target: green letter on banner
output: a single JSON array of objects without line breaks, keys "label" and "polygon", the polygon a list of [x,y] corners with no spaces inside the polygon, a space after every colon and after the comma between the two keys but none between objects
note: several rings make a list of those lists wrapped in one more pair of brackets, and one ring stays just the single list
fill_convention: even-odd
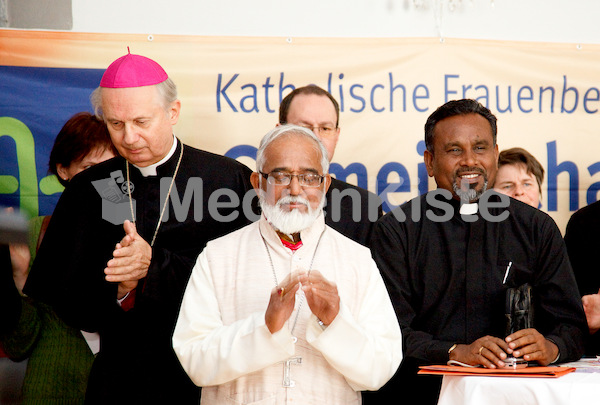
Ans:
[{"label": "green letter on banner", "polygon": [[20,210],[33,217],[39,215],[38,189],[36,168],[34,140],[31,132],[25,124],[15,118],[9,117],[0,117],[0,137],[5,136],[9,136],[15,141],[16,147],[17,160],[19,169],[19,179],[9,175],[0,175],[0,193],[5,194],[14,194],[19,188],[20,206]]}]

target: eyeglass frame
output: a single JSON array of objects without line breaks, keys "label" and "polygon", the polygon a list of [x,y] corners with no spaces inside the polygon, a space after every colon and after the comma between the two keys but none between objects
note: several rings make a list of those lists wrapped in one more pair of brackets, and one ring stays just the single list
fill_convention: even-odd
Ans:
[{"label": "eyeglass frame", "polygon": [[[279,171],[274,171],[269,173],[265,173],[261,171],[257,172],[265,179],[266,179],[269,184],[279,186],[286,186],[290,185],[293,177],[297,178],[300,186],[305,187],[313,188],[320,187],[324,183],[325,175],[321,175],[316,173],[309,173],[295,174]],[[286,176],[283,176],[289,180],[286,184],[274,183],[269,182],[269,177],[274,173],[280,173]],[[311,175],[316,176],[320,179],[319,184],[313,185],[304,184],[304,175]]]},{"label": "eyeglass frame", "polygon": [[[310,130],[314,133],[317,134],[329,135],[334,133],[339,127],[335,125],[336,126],[331,128],[327,126],[313,126],[306,124],[299,124],[297,125]],[[283,121],[282,125],[287,124],[289,123]],[[314,130],[317,129],[317,131]]]}]

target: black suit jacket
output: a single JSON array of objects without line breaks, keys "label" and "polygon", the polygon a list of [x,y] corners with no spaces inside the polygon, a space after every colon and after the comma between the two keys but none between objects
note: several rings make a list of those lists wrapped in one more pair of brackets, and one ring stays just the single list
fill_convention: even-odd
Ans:
[{"label": "black suit jacket", "polygon": [[[592,294],[597,294],[600,288],[600,262],[595,254],[600,247],[600,200],[576,211],[571,217],[567,225],[566,232],[564,237],[570,259],[581,296]],[[600,354],[600,331],[592,335],[588,335],[586,340],[585,355],[594,357]]]},{"label": "black suit jacket", "polygon": [[382,212],[381,199],[375,194],[366,190],[342,181],[336,179],[332,177],[331,185],[326,195],[325,216],[326,224],[353,240],[365,246],[368,246],[373,226],[377,219],[382,216]]}]

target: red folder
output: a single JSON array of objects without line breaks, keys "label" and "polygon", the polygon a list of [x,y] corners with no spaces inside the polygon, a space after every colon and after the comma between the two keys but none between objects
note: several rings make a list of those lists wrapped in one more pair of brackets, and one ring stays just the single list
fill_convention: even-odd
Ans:
[{"label": "red folder", "polygon": [[545,367],[540,367],[532,366],[520,369],[492,369],[481,367],[469,367],[442,365],[433,365],[429,366],[421,366],[418,374],[448,375],[467,376],[479,375],[480,376],[493,376],[516,377],[532,377],[555,378],[560,377],[576,370],[575,367],[561,367],[557,366]]}]

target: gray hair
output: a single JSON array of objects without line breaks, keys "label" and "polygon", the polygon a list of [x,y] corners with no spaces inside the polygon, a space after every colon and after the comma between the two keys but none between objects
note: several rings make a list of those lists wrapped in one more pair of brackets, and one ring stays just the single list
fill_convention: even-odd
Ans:
[{"label": "gray hair", "polygon": [[328,173],[329,167],[328,152],[319,138],[309,129],[297,125],[289,124],[284,124],[286,125],[277,126],[266,134],[261,141],[257,152],[256,163],[257,171],[261,172],[264,166],[265,160],[265,150],[273,141],[282,136],[288,134],[300,135],[311,139],[315,144],[315,149],[321,154],[321,167],[324,175]]},{"label": "gray hair", "polygon": [[[166,80],[155,85],[157,92],[165,110],[167,111],[172,102],[176,101],[178,97],[175,83],[169,77]],[[90,101],[92,105],[94,113],[99,119],[103,120],[102,101],[102,87],[98,87],[90,94]]]}]

